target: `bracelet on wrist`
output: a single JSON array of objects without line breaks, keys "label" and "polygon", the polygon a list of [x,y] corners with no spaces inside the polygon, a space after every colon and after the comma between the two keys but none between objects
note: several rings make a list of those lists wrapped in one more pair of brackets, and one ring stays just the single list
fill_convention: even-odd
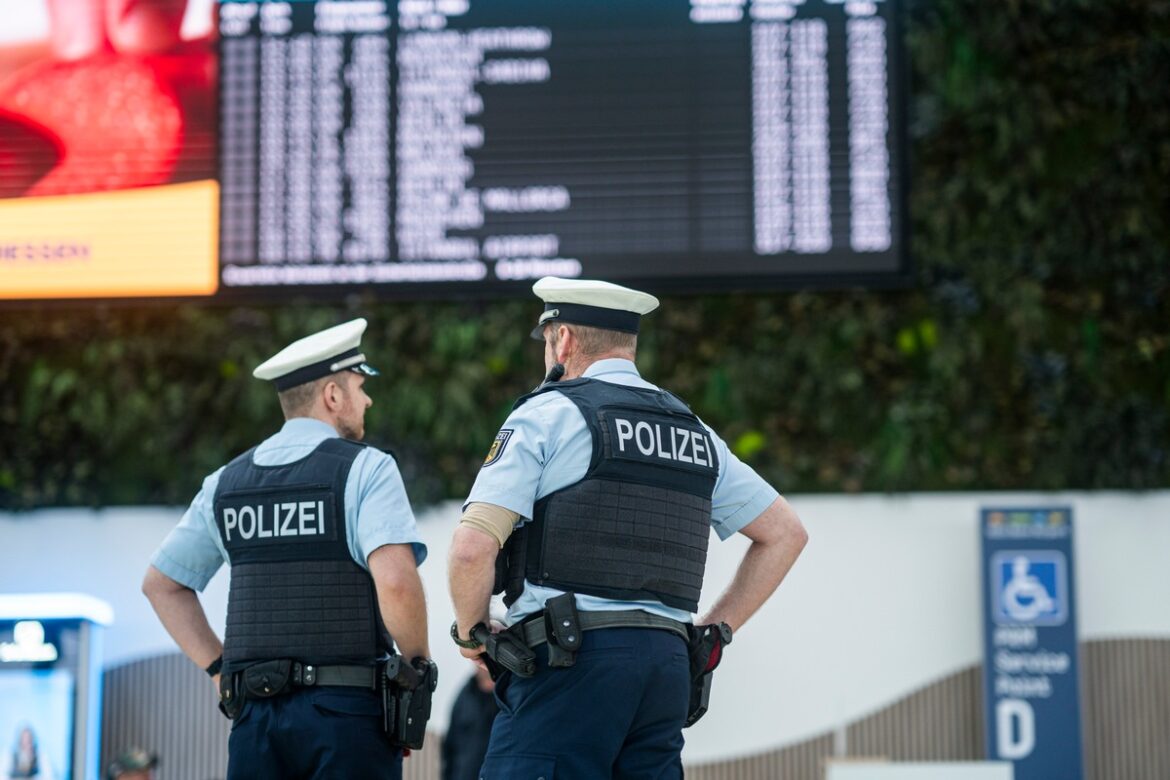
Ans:
[{"label": "bracelet on wrist", "polygon": [[[460,637],[458,631],[458,625],[457,621],[451,624],[450,634],[454,642],[460,647],[467,649],[474,649],[482,646],[483,643],[473,637],[466,639]],[[472,631],[474,634],[474,627]]]}]

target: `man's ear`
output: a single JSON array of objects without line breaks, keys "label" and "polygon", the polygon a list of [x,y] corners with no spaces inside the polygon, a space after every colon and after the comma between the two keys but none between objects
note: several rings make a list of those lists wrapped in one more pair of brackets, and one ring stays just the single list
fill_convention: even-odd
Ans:
[{"label": "man's ear", "polygon": [[575,345],[575,337],[572,331],[566,326],[562,324],[558,326],[556,347],[554,351],[557,363],[565,363],[572,349]]},{"label": "man's ear", "polygon": [[339,384],[335,381],[328,381],[322,390],[325,406],[328,411],[335,411],[341,407],[343,403],[343,391]]}]

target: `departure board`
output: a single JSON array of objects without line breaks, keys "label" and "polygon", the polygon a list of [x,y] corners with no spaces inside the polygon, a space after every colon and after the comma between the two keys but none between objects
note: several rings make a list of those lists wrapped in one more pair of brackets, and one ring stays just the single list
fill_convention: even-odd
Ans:
[{"label": "departure board", "polygon": [[897,277],[905,270],[900,42],[891,2],[802,0],[451,0],[248,2],[219,3],[219,254],[221,290],[369,284],[404,289],[455,283],[503,286],[548,275],[683,285],[796,285],[818,280],[844,284]]}]

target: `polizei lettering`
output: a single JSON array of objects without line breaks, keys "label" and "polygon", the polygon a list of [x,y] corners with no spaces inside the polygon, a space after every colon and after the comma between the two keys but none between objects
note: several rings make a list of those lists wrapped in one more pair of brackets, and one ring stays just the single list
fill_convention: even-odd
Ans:
[{"label": "polizei lettering", "polygon": [[615,417],[614,422],[617,439],[617,450],[622,453],[637,451],[645,456],[664,460],[710,467],[714,466],[713,447],[709,436],[704,432],[658,422],[638,421]]},{"label": "polizei lettering", "polygon": [[225,542],[232,542],[233,538],[245,540],[280,537],[321,536],[326,534],[324,501],[318,500],[235,506],[222,508],[222,524],[224,531]]}]

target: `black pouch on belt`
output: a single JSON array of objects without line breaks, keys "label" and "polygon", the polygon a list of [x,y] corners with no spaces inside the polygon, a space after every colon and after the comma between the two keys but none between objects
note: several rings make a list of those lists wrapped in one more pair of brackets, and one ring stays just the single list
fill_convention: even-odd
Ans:
[{"label": "black pouch on belt", "polygon": [[239,684],[239,674],[225,674],[221,675],[219,683],[219,709],[229,720],[233,720],[239,715],[244,703],[244,696],[240,695]]},{"label": "black pouch on belt", "polygon": [[291,675],[293,663],[291,659],[278,659],[254,664],[245,668],[240,674],[243,681],[243,687],[248,697],[253,698],[266,698],[279,695],[291,689]]},{"label": "black pouch on belt", "polygon": [[575,595],[570,592],[548,600],[545,604],[544,617],[548,650],[548,664],[550,668],[566,668],[574,665],[577,651],[580,647],[582,634],[579,617],[575,602]]}]

